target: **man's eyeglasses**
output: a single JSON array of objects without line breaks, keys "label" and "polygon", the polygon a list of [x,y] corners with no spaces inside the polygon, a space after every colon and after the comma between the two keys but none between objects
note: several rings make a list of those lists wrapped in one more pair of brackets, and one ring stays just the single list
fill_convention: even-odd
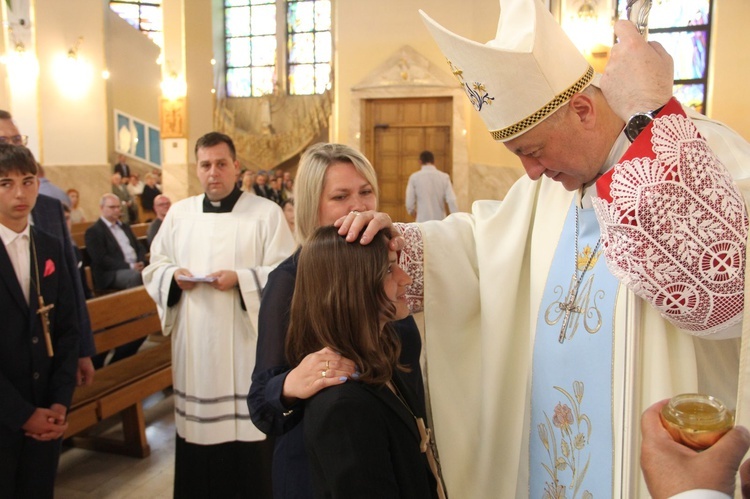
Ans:
[{"label": "man's eyeglasses", "polygon": [[4,144],[21,145],[27,145],[28,141],[28,135],[17,135],[9,137],[5,136],[0,136],[0,143]]}]

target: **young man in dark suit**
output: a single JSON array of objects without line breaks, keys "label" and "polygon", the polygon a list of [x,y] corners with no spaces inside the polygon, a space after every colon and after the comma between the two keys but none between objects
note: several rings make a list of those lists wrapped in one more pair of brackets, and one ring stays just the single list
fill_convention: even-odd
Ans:
[{"label": "young man in dark suit", "polygon": [[[62,245],[66,258],[66,263],[73,282],[79,320],[79,327],[81,334],[77,379],[79,385],[89,385],[93,382],[94,374],[94,368],[91,358],[96,352],[90,322],[83,285],[77,266],[77,260],[65,219],[62,203],[56,199],[39,194],[35,205],[31,213],[31,223],[51,235],[55,236]],[[24,145],[29,137],[21,134],[8,111],[0,110],[0,142],[17,145]]]},{"label": "young man in dark suit", "polygon": [[67,427],[66,416],[76,383],[76,374],[80,337],[72,284],[66,265],[63,248],[55,238],[29,224],[29,214],[36,202],[39,184],[36,174],[36,162],[26,147],[0,144],[0,240],[0,300],[3,312],[0,326],[0,459],[0,497],[52,497],[61,439]]}]

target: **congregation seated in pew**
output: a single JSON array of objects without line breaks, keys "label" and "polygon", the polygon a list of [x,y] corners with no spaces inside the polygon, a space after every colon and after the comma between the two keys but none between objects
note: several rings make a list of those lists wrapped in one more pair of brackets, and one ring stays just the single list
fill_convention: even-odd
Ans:
[{"label": "congregation seated in pew", "polygon": [[[128,224],[119,221],[122,205],[115,194],[103,194],[100,203],[100,217],[85,233],[86,250],[90,259],[94,286],[98,289],[109,289],[122,290],[142,285],[141,273],[145,265],[145,249],[136,237]],[[110,363],[126,358],[136,353],[145,339],[140,338],[115,348]],[[106,354],[99,354],[93,359],[95,367],[100,368],[105,362]]]}]

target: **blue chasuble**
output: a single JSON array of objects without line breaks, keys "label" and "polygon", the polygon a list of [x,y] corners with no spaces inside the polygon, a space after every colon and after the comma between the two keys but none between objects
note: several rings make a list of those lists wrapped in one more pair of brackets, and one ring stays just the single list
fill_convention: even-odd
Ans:
[{"label": "blue chasuble", "polygon": [[[574,256],[576,245],[576,198],[571,205],[554,256],[537,319],[533,358],[531,412],[529,447],[530,471],[529,498],[598,498],[611,497],[613,489],[613,353],[614,311],[618,282],[608,271],[599,241],[600,231],[593,209],[578,209],[578,254]],[[576,279],[581,281],[575,294]],[[564,340],[559,341],[564,328]],[[572,278],[575,268],[576,278]]]}]

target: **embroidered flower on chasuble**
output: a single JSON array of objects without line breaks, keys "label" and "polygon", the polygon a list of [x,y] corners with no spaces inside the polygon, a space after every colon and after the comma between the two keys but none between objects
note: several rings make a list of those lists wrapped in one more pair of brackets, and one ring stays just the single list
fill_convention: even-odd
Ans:
[{"label": "embroidered flower on chasuble", "polygon": [[[577,380],[573,384],[573,394],[561,387],[553,387],[567,398],[567,402],[558,402],[554,407],[551,421],[548,414],[544,411],[546,422],[538,425],[537,430],[539,438],[547,452],[547,462],[540,463],[549,476],[550,481],[545,481],[544,498],[566,498],[568,491],[572,493],[572,497],[577,497],[582,483],[586,475],[591,457],[590,452],[586,452],[592,430],[592,423],[582,409],[584,389],[584,384]],[[563,484],[559,472],[569,471],[572,475],[569,483]],[[582,497],[592,497],[591,492],[583,491]]]},{"label": "embroidered flower on chasuble", "polygon": [[597,253],[593,253],[593,249],[590,245],[586,245],[582,251],[578,254],[577,259],[577,269],[582,272],[587,269],[591,269],[595,267],[598,260],[602,253],[601,249],[595,252]]}]

